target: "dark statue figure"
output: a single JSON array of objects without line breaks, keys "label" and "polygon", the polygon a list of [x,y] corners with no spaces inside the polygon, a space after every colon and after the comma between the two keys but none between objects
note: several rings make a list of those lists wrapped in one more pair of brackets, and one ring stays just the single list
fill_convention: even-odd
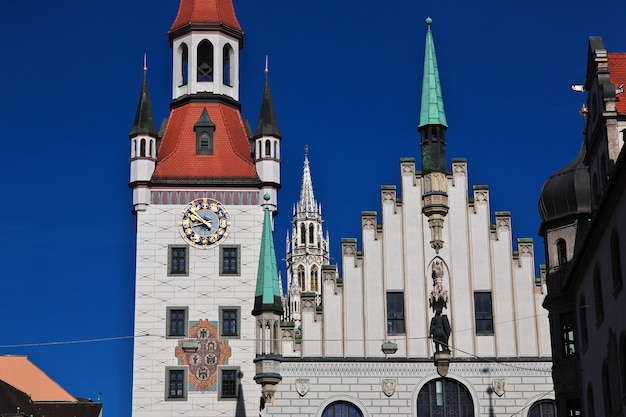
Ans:
[{"label": "dark statue figure", "polygon": [[450,350],[448,346],[448,342],[451,332],[451,327],[447,315],[441,315],[441,308],[437,308],[435,312],[435,316],[431,319],[430,330],[430,337],[432,338],[435,345],[435,352],[441,352],[450,353]]}]

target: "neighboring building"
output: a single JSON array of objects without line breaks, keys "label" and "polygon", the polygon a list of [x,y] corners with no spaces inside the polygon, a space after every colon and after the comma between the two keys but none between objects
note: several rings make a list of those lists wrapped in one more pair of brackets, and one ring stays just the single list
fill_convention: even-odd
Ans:
[{"label": "neighboring building", "polygon": [[544,304],[550,312],[551,337],[554,360],[553,374],[559,416],[626,416],[626,297],[624,285],[626,218],[623,214],[626,209],[626,157],[622,150],[626,132],[626,101],[623,88],[626,81],[626,53],[608,53],[600,37],[590,37],[589,43],[586,80],[584,89],[587,93],[587,105],[582,112],[586,117],[584,141],[579,154],[571,163],[551,176],[544,185],[539,204],[539,210],[543,221],[539,233],[544,239],[547,265],[545,270],[549,292]]},{"label": "neighboring building", "polygon": [[321,205],[315,201],[308,156],[308,146],[306,146],[301,188],[299,201],[293,208],[292,232],[291,236],[287,235],[286,244],[286,258],[288,277],[288,286],[287,293],[284,298],[284,321],[293,322],[298,336],[301,322],[301,296],[315,296],[317,306],[321,300],[321,266],[330,264],[329,243],[328,231],[324,236]]},{"label": "neighboring building", "polygon": [[[535,277],[533,240],[520,238],[513,249],[510,213],[495,212],[495,225],[491,221],[488,186],[475,186],[469,191],[467,165],[464,159],[453,159],[449,169],[445,152],[447,126],[432,35],[428,18],[420,121],[421,172],[412,157],[400,160],[400,191],[394,186],[381,186],[381,213],[366,211],[361,213],[362,233],[359,250],[356,239],[342,239],[342,277],[335,266],[322,265],[319,287],[313,292],[306,272],[303,286],[298,280],[294,241],[302,242],[302,231],[320,223],[311,191],[308,224],[296,209],[291,246],[290,285],[308,291],[300,293],[300,335],[289,322],[282,327],[282,379],[273,405],[266,407],[266,414],[278,416],[458,416],[489,416],[498,415],[549,416],[555,413],[548,317],[542,305],[545,294],[545,283]],[[446,378],[439,376],[432,357],[436,357],[444,375],[447,358],[451,357]],[[306,156],[304,184],[310,183]],[[321,236],[313,237],[313,247]]]},{"label": "neighboring building", "polygon": [[[272,304],[254,304],[258,293],[257,280],[279,279],[258,270],[263,239],[267,240],[264,224],[263,196],[268,195],[271,212],[275,211],[280,180],[280,132],[277,126],[267,77],[255,133],[242,118],[239,100],[239,52],[243,44],[243,32],[237,20],[231,0],[181,0],[178,12],[168,33],[173,62],[171,111],[160,132],[155,127],[145,74],[130,140],[130,176],[136,225],[135,338],[134,347],[132,417],[231,415],[255,415],[259,411],[261,390],[257,383],[271,387],[277,380],[275,375],[255,375],[257,369],[273,364],[271,357],[255,363],[255,341],[259,334],[256,320],[279,324]],[[257,347],[257,353],[272,355],[273,351]],[[266,294],[262,284],[261,297]]]},{"label": "neighboring building", "polygon": [[81,417],[102,417],[102,403],[72,396],[29,360],[27,356],[0,356],[0,417],[64,417],[68,416]]}]

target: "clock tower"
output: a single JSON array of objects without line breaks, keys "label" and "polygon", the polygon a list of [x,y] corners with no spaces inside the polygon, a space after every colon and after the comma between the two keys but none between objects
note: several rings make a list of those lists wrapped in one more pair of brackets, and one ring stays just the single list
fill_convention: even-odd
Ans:
[{"label": "clock tower", "polygon": [[[255,382],[255,317],[250,314],[253,310],[264,219],[263,197],[272,187],[270,206],[275,208],[279,181],[280,160],[273,158],[277,174],[269,182],[260,175],[251,147],[252,140],[242,119],[239,97],[239,52],[243,45],[243,34],[231,0],[181,0],[177,14],[169,31],[169,42],[173,51],[172,96],[169,115],[159,133],[155,127],[145,74],[136,115],[131,132],[130,186],[133,190],[133,211],[136,217],[135,338],[134,347],[132,416],[204,416],[210,414],[234,415],[244,409],[247,415],[257,414],[260,404],[261,388]],[[270,99],[265,93],[261,106],[267,106]]]}]

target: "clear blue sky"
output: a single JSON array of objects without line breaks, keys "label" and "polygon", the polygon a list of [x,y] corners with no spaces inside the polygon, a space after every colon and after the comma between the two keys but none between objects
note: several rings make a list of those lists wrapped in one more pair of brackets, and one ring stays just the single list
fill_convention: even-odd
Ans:
[{"label": "clear blue sky", "polygon": [[[459,0],[386,2],[366,0],[235,0],[235,7],[245,34],[241,75],[243,114],[255,127],[263,86],[264,55],[269,53],[271,89],[283,141],[283,180],[275,238],[279,258],[284,257],[284,238],[299,191],[304,145],[309,144],[314,187],[331,237],[331,254],[338,262],[340,237],[360,237],[360,211],[380,209],[379,186],[399,182],[399,159],[405,157],[420,158],[417,129],[426,17],[431,15],[448,125],[448,157],[467,157],[470,183],[490,185],[492,211],[511,211],[514,237],[534,237],[537,265],[543,262],[543,246],[536,234],[539,226],[537,203],[543,180],[574,157],[581,141],[582,121],[578,113],[583,95],[570,91],[570,85],[584,81],[588,35],[602,35],[608,51],[626,51],[623,20],[626,13],[625,1],[568,2],[491,0],[472,2]],[[0,354],[28,354],[31,360],[74,395],[96,399],[101,391],[105,416],[130,417],[132,340],[37,346],[27,344],[131,336],[133,331],[134,227],[128,183],[129,134],[142,81],[142,55],[147,52],[152,103],[157,121],[167,116],[170,97],[171,54],[166,33],[177,12],[178,0],[82,1],[0,0],[0,37],[3,41],[0,75],[2,103],[0,119],[2,198],[1,210],[0,305],[3,309]]]}]

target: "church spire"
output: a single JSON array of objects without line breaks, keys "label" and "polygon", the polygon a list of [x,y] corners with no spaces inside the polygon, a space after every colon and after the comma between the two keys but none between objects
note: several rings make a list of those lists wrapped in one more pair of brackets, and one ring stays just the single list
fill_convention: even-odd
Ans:
[{"label": "church spire", "polygon": [[317,213],[318,211],[317,205],[315,201],[312,182],[309,164],[308,153],[308,145],[305,145],[305,154],[301,190],[300,195],[300,199],[298,203],[298,212],[309,213]]},{"label": "church spire", "polygon": [[441,125],[447,127],[438,69],[433,38],[431,29],[432,19],[428,17],[426,20],[427,28],[423,77],[420,117],[419,127],[430,125]]}]

